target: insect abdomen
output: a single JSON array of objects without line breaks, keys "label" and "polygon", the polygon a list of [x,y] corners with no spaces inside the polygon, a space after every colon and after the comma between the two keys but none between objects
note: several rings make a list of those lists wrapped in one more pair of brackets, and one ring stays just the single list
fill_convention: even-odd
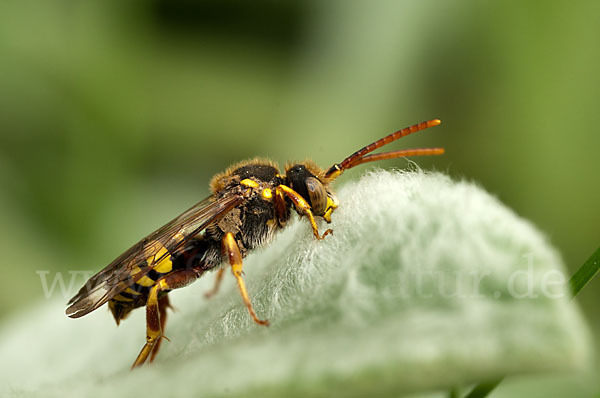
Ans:
[{"label": "insect abdomen", "polygon": [[[188,242],[185,247],[173,255],[167,256],[158,264],[135,282],[115,296],[109,302],[109,307],[114,317],[117,324],[128,315],[131,310],[140,307],[145,306],[150,290],[160,278],[174,271],[188,268],[197,270],[200,274],[219,265],[221,261],[219,247],[215,242],[209,239],[206,239],[202,238],[193,239]],[[136,270],[132,272],[132,278],[135,278]]]}]

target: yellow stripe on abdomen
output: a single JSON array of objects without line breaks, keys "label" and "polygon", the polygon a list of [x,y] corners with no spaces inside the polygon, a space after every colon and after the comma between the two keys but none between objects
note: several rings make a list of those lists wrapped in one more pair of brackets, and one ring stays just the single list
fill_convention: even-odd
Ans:
[{"label": "yellow stripe on abdomen", "polygon": [[133,299],[129,298],[127,298],[119,294],[117,294],[112,298],[113,300],[129,302],[133,301]]},{"label": "yellow stripe on abdomen", "polygon": [[[167,274],[173,270],[173,264],[171,260],[171,255],[164,245],[157,241],[153,241],[145,248],[146,265],[153,271],[151,275],[162,274]],[[147,275],[143,275],[136,280],[135,284],[142,287],[151,287],[155,285],[156,281]],[[130,270],[130,274],[135,280],[137,275],[143,271],[138,265]],[[183,235],[179,233],[172,237],[173,241],[178,242],[183,239]],[[137,295],[142,294],[134,289],[129,288],[125,290],[128,293]]]},{"label": "yellow stripe on abdomen", "polygon": [[[171,271],[173,267],[171,260],[171,256],[167,249],[158,241],[155,241],[149,245],[145,252],[146,254],[146,262],[150,268],[159,273],[163,274],[167,273]],[[174,238],[175,242],[181,240],[182,236],[180,237],[178,233]]]},{"label": "yellow stripe on abdomen", "polygon": [[155,255],[148,258],[148,264],[151,264],[150,260],[154,261],[164,256],[165,257],[152,267],[153,271],[163,274],[165,274],[171,271],[173,267],[170,254],[163,245],[160,250]]},{"label": "yellow stripe on abdomen", "polygon": [[146,276],[142,276],[138,281],[135,282],[139,285],[145,287],[150,287],[154,285],[155,283],[155,281],[150,278]]},{"label": "yellow stripe on abdomen", "polygon": [[133,295],[140,295],[141,293],[132,289],[128,287],[128,288],[125,289],[125,292]]}]

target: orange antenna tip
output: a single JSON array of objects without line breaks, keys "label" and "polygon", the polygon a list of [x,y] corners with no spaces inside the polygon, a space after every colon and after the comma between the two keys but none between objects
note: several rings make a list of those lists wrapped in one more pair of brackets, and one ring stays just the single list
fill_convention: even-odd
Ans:
[{"label": "orange antenna tip", "polygon": [[427,122],[427,127],[433,127],[438,125],[441,124],[441,120],[439,119],[434,119]]}]

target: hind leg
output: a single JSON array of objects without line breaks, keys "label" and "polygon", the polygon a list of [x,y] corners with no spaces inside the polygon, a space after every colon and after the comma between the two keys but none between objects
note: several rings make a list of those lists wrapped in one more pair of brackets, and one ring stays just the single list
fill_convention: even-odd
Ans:
[{"label": "hind leg", "polygon": [[158,305],[160,324],[161,329],[162,333],[162,338],[158,339],[151,353],[149,361],[152,363],[160,348],[163,338],[167,339],[164,333],[166,324],[167,316],[167,308],[171,307],[168,295],[166,294],[158,299]]},{"label": "hind leg", "polygon": [[[176,271],[159,278],[150,290],[146,305],[146,321],[147,325],[146,342],[132,366],[132,369],[145,363],[149,355],[151,354],[162,337],[161,316],[161,308],[159,304],[159,293],[186,286],[200,276],[200,273],[192,269]],[[162,310],[166,312],[166,304]],[[166,320],[166,316],[162,317]]]}]

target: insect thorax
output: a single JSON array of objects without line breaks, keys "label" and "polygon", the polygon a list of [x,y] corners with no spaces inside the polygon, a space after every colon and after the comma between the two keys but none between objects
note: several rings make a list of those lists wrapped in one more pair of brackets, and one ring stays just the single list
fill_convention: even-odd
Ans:
[{"label": "insect thorax", "polygon": [[238,186],[243,182],[249,180],[256,184],[247,188],[253,190],[249,198],[242,204],[231,211],[208,231],[211,238],[219,240],[226,232],[232,232],[236,238],[244,255],[250,250],[268,243],[272,238],[275,232],[289,219],[290,213],[289,204],[283,214],[277,215],[275,210],[273,194],[277,186],[285,183],[285,177],[280,175],[277,165],[270,161],[263,159],[252,159],[254,160],[239,163],[231,167],[223,173],[216,175],[211,182],[211,188],[216,196],[226,195],[229,190]]}]

